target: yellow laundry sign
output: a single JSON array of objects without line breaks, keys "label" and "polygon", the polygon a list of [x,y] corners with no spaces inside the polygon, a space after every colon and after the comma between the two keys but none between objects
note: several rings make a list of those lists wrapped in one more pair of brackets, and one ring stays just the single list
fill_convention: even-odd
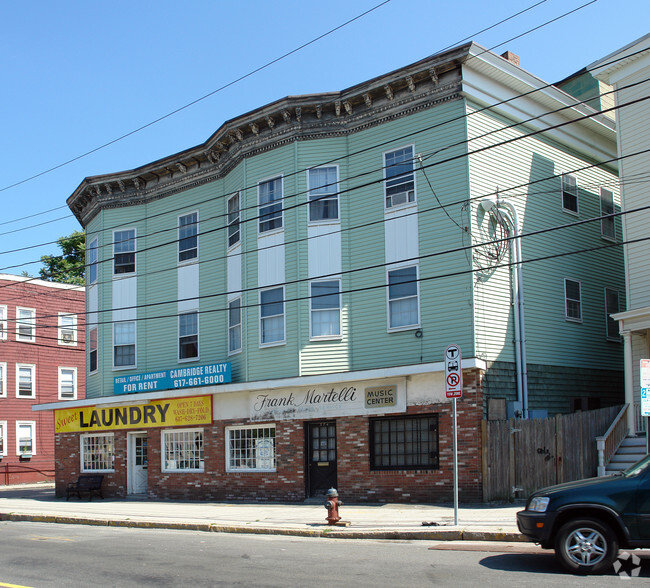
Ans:
[{"label": "yellow laundry sign", "polygon": [[55,432],[60,433],[139,428],[144,427],[185,426],[207,424],[212,424],[212,395],[154,401],[140,405],[131,405],[102,407],[94,406],[55,410]]}]

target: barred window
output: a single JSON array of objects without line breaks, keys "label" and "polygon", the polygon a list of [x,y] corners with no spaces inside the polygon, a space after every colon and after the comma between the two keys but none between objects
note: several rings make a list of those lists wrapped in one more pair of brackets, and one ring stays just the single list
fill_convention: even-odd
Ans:
[{"label": "barred window", "polygon": [[114,434],[110,433],[105,434],[87,435],[81,436],[81,472],[114,471]]},{"label": "barred window", "polygon": [[192,429],[190,430],[177,430],[163,431],[162,436],[162,449],[163,459],[162,470],[166,472],[175,471],[189,471],[204,472],[204,456],[203,431],[199,429]]},{"label": "barred window", "polygon": [[424,469],[439,469],[438,415],[419,415],[406,417],[380,418],[370,420],[370,450],[371,470]]},{"label": "barred window", "polygon": [[227,471],[275,471],[276,467],[275,440],[275,424],[265,426],[229,427],[226,430],[227,446]]}]

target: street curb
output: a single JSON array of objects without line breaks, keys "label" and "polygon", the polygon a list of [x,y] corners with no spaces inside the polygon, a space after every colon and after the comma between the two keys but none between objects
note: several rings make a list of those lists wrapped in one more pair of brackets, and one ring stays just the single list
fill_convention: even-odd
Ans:
[{"label": "street curb", "polygon": [[32,522],[134,528],[164,529],[228,533],[276,535],[342,539],[424,540],[443,541],[484,541],[529,542],[527,538],[519,533],[482,531],[472,531],[460,529],[416,530],[362,530],[333,528],[323,525],[324,528],[310,528],[306,529],[296,528],[231,525],[214,523],[198,523],[122,520],[54,515],[38,515],[14,513],[0,513],[0,521],[19,522]]}]

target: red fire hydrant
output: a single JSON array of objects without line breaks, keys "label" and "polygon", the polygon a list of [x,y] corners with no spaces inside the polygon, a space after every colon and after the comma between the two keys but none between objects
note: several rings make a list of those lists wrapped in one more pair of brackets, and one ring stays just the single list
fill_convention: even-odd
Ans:
[{"label": "red fire hydrant", "polygon": [[329,524],[334,525],[342,519],[339,515],[339,508],[343,503],[339,500],[337,491],[335,488],[331,488],[326,492],[327,501],[325,502],[325,506],[328,510],[328,515],[326,518]]}]

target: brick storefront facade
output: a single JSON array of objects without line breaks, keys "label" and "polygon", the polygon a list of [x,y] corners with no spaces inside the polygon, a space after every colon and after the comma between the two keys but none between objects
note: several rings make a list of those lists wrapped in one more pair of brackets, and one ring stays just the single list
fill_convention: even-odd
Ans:
[{"label": "brick storefront facade", "polygon": [[[438,419],[438,441],[439,467],[435,469],[402,469],[380,470],[371,468],[370,420],[377,416],[349,415],[319,419],[298,419],[266,421],[253,421],[246,419],[219,420],[215,414],[212,424],[199,427],[203,434],[204,472],[163,472],[162,431],[175,430],[168,428],[135,428],[114,431],[114,470],[104,472],[103,495],[121,497],[128,495],[129,434],[146,432],[148,459],[146,494],[152,498],[202,500],[282,501],[291,502],[303,501],[308,495],[308,447],[306,429],[311,422],[334,422],[336,429],[336,485],[341,496],[350,501],[365,502],[427,503],[453,500],[453,422],[451,401],[433,404],[407,405],[405,413],[384,413],[380,416],[388,418],[415,415],[436,415]],[[459,479],[459,499],[465,503],[482,501],[481,453],[482,388],[480,383],[481,369],[464,371],[465,384],[462,398],[457,402]],[[273,472],[227,472],[227,426],[275,426],[275,445],[276,466]],[[65,486],[81,473],[81,433],[57,433],[56,440],[57,467],[56,476],[57,495],[65,496]]]}]

